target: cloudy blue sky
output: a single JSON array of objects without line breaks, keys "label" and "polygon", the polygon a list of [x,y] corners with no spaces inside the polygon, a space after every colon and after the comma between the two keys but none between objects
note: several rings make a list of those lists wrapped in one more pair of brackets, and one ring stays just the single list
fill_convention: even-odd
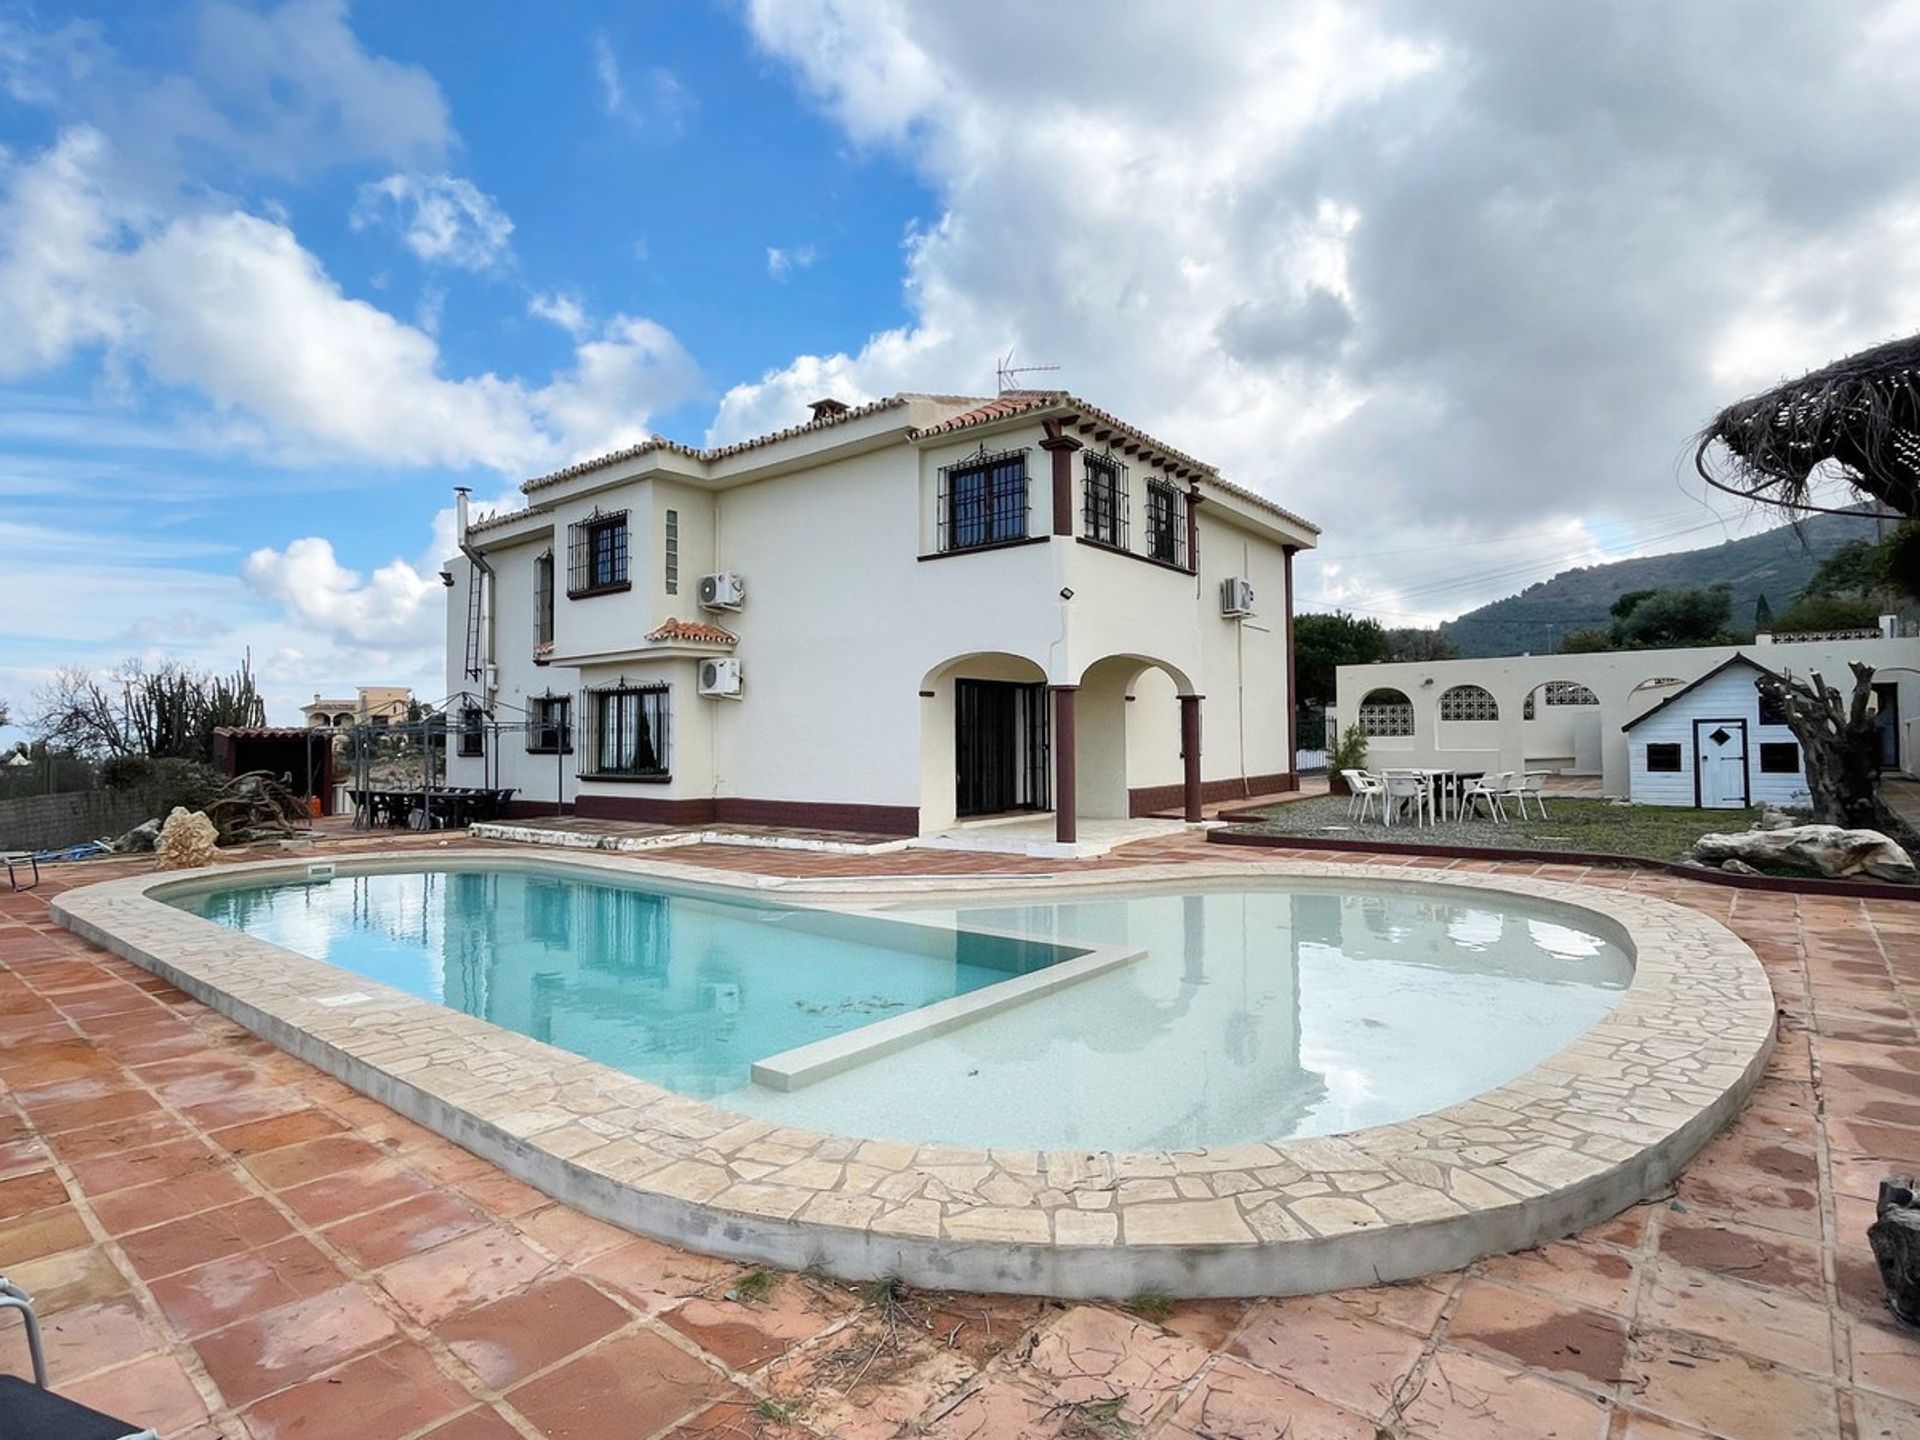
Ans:
[{"label": "cloudy blue sky", "polygon": [[525,475],[659,431],[698,443],[793,422],[815,396],[987,390],[1007,350],[1326,526],[1324,554],[1302,569],[1303,604],[1345,604],[1398,624],[1438,620],[1574,563],[1711,542],[1756,522],[1701,495],[1681,464],[1688,434],[1727,398],[1914,327],[1920,280],[1920,171],[1910,159],[1920,108],[1920,6],[1258,2],[1239,7],[793,0],[668,3],[156,3],[0,5],[0,690],[22,712],[52,666],[160,654],[225,667],[249,648],[281,720],[313,690],[398,679],[434,695],[450,487],[503,503]]}]

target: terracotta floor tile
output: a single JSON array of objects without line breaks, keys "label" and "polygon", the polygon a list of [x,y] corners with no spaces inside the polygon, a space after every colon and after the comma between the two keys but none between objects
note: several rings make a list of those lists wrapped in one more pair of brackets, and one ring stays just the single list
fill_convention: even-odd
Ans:
[{"label": "terracotta floor tile", "polygon": [[181,1181],[196,1174],[220,1168],[225,1158],[198,1138],[188,1138],[122,1152],[111,1152],[73,1161],[72,1167],[76,1180],[90,1197],[146,1184]]},{"label": "terracotta floor tile", "polygon": [[116,1236],[243,1200],[252,1194],[240,1176],[230,1168],[199,1171],[181,1179],[122,1190],[103,1196],[87,1195],[95,1216],[108,1234]]},{"label": "terracotta floor tile", "polygon": [[129,1282],[104,1247],[87,1246],[8,1266],[7,1277],[31,1296],[38,1315],[43,1319],[67,1309],[93,1304],[128,1292]]},{"label": "terracotta floor tile", "polygon": [[[790,1412],[795,1430],[803,1425],[837,1440],[889,1440],[914,1430],[917,1421],[947,1399],[957,1396],[978,1373],[974,1360],[905,1316],[886,1317],[877,1308],[868,1310],[815,1345],[801,1347],[769,1365],[762,1375],[763,1384]],[[719,1415],[707,1415],[686,1427],[688,1434],[724,1433]]]},{"label": "terracotta floor tile", "polygon": [[1884,1319],[1872,1321],[1853,1321],[1847,1326],[1854,1383],[1912,1404],[1920,1404],[1920,1334],[1901,1326],[1889,1313]]},{"label": "terracotta floor tile", "polygon": [[435,1327],[436,1333],[493,1389],[505,1389],[629,1324],[631,1313],[577,1277],[568,1276],[450,1317]]},{"label": "terracotta floor tile", "polygon": [[401,1341],[275,1395],[245,1410],[245,1421],[255,1440],[327,1440],[348,1435],[355,1440],[395,1440],[460,1410],[472,1401],[465,1389],[440,1369],[426,1351],[410,1341]]},{"label": "terracotta floor tile", "polygon": [[1553,1379],[1608,1391],[1620,1380],[1626,1363],[1627,1333],[1623,1319],[1484,1280],[1469,1280],[1446,1327],[1448,1342],[1462,1348],[1484,1350]]},{"label": "terracotta floor tile", "polygon": [[664,1313],[663,1321],[735,1370],[751,1371],[836,1322],[854,1309],[854,1302],[841,1292],[832,1291],[796,1276],[780,1276],[767,1298],[753,1301],[695,1297]]},{"label": "terracotta floor tile", "polygon": [[1825,1292],[1819,1249],[1803,1240],[1734,1224],[1669,1212],[1660,1216],[1659,1253],[1679,1263],[1754,1283],[1790,1290],[1812,1300],[1823,1300]]},{"label": "terracotta floor tile", "polygon": [[1855,1391],[1852,1396],[1855,1424],[1855,1433],[1859,1440],[1907,1440],[1920,1435],[1920,1407],[1867,1391]]},{"label": "terracotta floor tile", "polygon": [[431,1193],[434,1188],[426,1178],[394,1161],[382,1161],[341,1172],[279,1192],[279,1200],[309,1225],[322,1226],[400,1201]]},{"label": "terracotta floor tile", "polygon": [[634,1238],[632,1232],[596,1219],[566,1205],[551,1204],[520,1216],[515,1220],[516,1227],[555,1255],[573,1264],[578,1264],[625,1244]]},{"label": "terracotta floor tile", "polygon": [[1405,1377],[1412,1371],[1424,1345],[1422,1339],[1377,1322],[1356,1319],[1343,1308],[1314,1296],[1257,1303],[1229,1351],[1321,1398],[1374,1417],[1382,1416]]},{"label": "terracotta floor tile", "polygon": [[292,1233],[289,1223],[269,1202],[256,1196],[120,1237],[120,1246],[138,1275],[150,1280],[275,1241]]},{"label": "terracotta floor tile", "polygon": [[1623,1392],[1639,1408],[1715,1433],[1759,1440],[1813,1440],[1838,1433],[1834,1392],[1828,1384],[1799,1376],[1776,1366],[1720,1349],[1706,1342],[1666,1335],[1637,1336],[1628,1382]]},{"label": "terracotta floor tile", "polygon": [[0,1222],[34,1211],[60,1206],[69,1199],[66,1186],[55,1171],[46,1169],[0,1181]]},{"label": "terracotta floor tile", "polygon": [[91,1234],[74,1206],[65,1204],[26,1213],[0,1223],[0,1271],[15,1264],[91,1244]]},{"label": "terracotta floor tile", "polygon": [[[663,1434],[659,1440],[755,1440],[799,1440],[822,1433],[796,1420],[791,1422],[775,1419],[749,1399],[733,1399],[715,1403]],[[827,1432],[834,1435],[834,1440],[867,1440],[862,1435]]]},{"label": "terracotta floor tile", "polygon": [[431,1251],[396,1262],[378,1273],[379,1284],[416,1320],[429,1326],[459,1311],[495,1301],[525,1288],[551,1270],[551,1263],[502,1228],[491,1227],[451,1241]]},{"label": "terracotta floor tile", "polygon": [[362,1167],[385,1158],[383,1151],[371,1143],[349,1135],[330,1135],[244,1157],[243,1164],[267,1187],[278,1190],[306,1183],[346,1170]]},{"label": "terracotta floor tile", "polygon": [[[927,1440],[1055,1440],[1070,1433],[1068,1427],[1078,1417],[1044,1394],[1005,1376],[992,1376],[968,1388],[958,1400],[941,1408],[922,1431]],[[1078,1426],[1084,1435],[1087,1427]]]},{"label": "terracotta floor tile", "polygon": [[581,1271],[607,1284],[631,1304],[648,1314],[660,1314],[686,1299],[705,1292],[721,1280],[740,1274],[743,1268],[735,1263],[680,1250],[640,1236],[580,1266]]},{"label": "terracotta floor tile", "polygon": [[629,1332],[507,1393],[506,1400],[544,1434],[556,1440],[603,1440],[609,1417],[619,1417],[618,1423],[634,1436],[647,1435],[736,1392],[724,1378],[658,1334]]},{"label": "terracotta floor tile", "polygon": [[1221,1358],[1206,1372],[1173,1412],[1162,1434],[1182,1440],[1212,1440],[1230,1435],[1235,1440],[1376,1440],[1379,1431],[1371,1419],[1328,1403],[1285,1381],[1230,1358]]},{"label": "terracotta floor tile", "polygon": [[191,1338],[344,1284],[346,1278],[330,1258],[304,1237],[296,1236],[151,1282],[152,1293],[166,1319],[182,1334]]},{"label": "terracotta floor tile", "polygon": [[1356,1319],[1379,1321],[1423,1336],[1431,1332],[1453,1288],[1452,1277],[1440,1277],[1437,1281],[1417,1281],[1330,1292],[1319,1298],[1339,1307]]},{"label": "terracotta floor tile", "polygon": [[208,1410],[195,1385],[178,1361],[169,1355],[150,1356],[56,1388],[70,1398],[122,1420],[149,1427],[171,1440],[206,1421]]},{"label": "terracotta floor tile", "polygon": [[129,1295],[43,1316],[41,1329],[50,1374],[60,1379],[61,1383],[166,1350],[168,1342],[146,1318],[139,1304]]},{"label": "terracotta floor tile", "polygon": [[1706,1336],[1726,1347],[1818,1376],[1833,1374],[1832,1330],[1825,1307],[1779,1290],[1746,1285],[1682,1266],[1666,1264],[1657,1266],[1640,1304],[1639,1325]]},{"label": "terracotta floor tile", "polygon": [[[522,1440],[522,1433],[490,1405],[466,1411],[422,1434],[418,1440]],[[739,1436],[744,1440],[751,1431],[741,1431]]]},{"label": "terracotta floor tile", "polygon": [[1569,1304],[1625,1316],[1630,1310],[1635,1268],[1633,1258],[1609,1247],[1560,1242],[1511,1255],[1492,1258],[1481,1263],[1478,1272],[1488,1279],[1546,1294]]},{"label": "terracotta floor tile", "polygon": [[120,1153],[190,1138],[192,1132],[182,1121],[162,1111],[150,1111],[92,1126],[65,1131],[50,1137],[51,1147],[62,1159],[72,1163],[95,1156]]},{"label": "terracotta floor tile", "polygon": [[1600,1400],[1456,1350],[1444,1348],[1436,1352],[1421,1385],[1401,1411],[1406,1435],[1424,1440],[1542,1440],[1600,1440],[1609,1428],[1609,1406]]},{"label": "terracotta floor tile", "polygon": [[43,1134],[56,1135],[69,1130],[89,1127],[146,1113],[154,1113],[160,1110],[159,1101],[145,1089],[131,1087],[89,1098],[44,1106],[35,1110],[33,1116],[34,1125]]},{"label": "terracotta floor tile", "polygon": [[242,1406],[304,1380],[362,1352],[381,1347],[397,1333],[393,1318],[361,1289],[345,1284],[204,1336],[192,1342],[204,1365],[229,1403]]},{"label": "terracotta floor tile", "polygon": [[235,1156],[253,1155],[343,1132],[345,1128],[338,1120],[321,1110],[308,1108],[235,1124],[213,1131],[209,1138]]},{"label": "terracotta floor tile", "polygon": [[1126,1398],[1119,1418],[1132,1425],[1146,1425],[1207,1362],[1208,1352],[1143,1320],[1102,1307],[1078,1305],[1044,1327],[1026,1356],[1027,1371],[1045,1377],[1047,1392],[1070,1404],[1096,1402],[1119,1394]]},{"label": "terracotta floor tile", "polygon": [[366,1268],[372,1269],[413,1254],[422,1252],[480,1228],[487,1223],[469,1207],[445,1191],[432,1191],[339,1223],[322,1231],[328,1241]]}]

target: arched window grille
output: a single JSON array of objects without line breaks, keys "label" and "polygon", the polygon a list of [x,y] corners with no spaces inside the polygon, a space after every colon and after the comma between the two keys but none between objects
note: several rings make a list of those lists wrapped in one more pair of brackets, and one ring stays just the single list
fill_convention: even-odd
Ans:
[{"label": "arched window grille", "polygon": [[1477,685],[1465,684],[1452,687],[1441,694],[1439,705],[1440,719],[1444,722],[1494,721],[1499,718],[1498,704],[1491,692]]},{"label": "arched window grille", "polygon": [[1550,707],[1576,706],[1598,706],[1600,702],[1596,694],[1589,688],[1579,682],[1563,681],[1552,681],[1528,694],[1523,711],[1523,719],[1535,719],[1536,696],[1544,698],[1544,704]]},{"label": "arched window grille", "polygon": [[1415,735],[1413,705],[1404,693],[1393,689],[1378,689],[1368,693],[1363,699],[1359,708],[1358,723],[1367,735],[1374,738],[1407,737]]}]

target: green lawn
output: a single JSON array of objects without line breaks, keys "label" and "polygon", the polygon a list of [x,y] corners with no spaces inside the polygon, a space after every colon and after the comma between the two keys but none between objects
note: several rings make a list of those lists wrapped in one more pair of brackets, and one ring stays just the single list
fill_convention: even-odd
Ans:
[{"label": "green lawn", "polygon": [[1373,819],[1358,823],[1346,819],[1346,797],[1325,797],[1265,808],[1262,820],[1237,827],[1258,832],[1466,846],[1613,855],[1671,861],[1685,859],[1694,841],[1703,834],[1745,831],[1758,816],[1758,809],[1712,810],[1611,804],[1605,800],[1549,797],[1546,818],[1517,819],[1509,808],[1509,821],[1500,825],[1483,819],[1447,822],[1426,828],[1397,824],[1390,829]]}]

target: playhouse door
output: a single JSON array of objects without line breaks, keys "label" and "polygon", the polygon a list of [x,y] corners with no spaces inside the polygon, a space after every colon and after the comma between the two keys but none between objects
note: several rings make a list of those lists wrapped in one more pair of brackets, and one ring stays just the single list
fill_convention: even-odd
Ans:
[{"label": "playhouse door", "polygon": [[1747,732],[1745,720],[1695,720],[1694,725],[1695,761],[1698,804],[1705,808],[1740,808],[1748,805]]}]

